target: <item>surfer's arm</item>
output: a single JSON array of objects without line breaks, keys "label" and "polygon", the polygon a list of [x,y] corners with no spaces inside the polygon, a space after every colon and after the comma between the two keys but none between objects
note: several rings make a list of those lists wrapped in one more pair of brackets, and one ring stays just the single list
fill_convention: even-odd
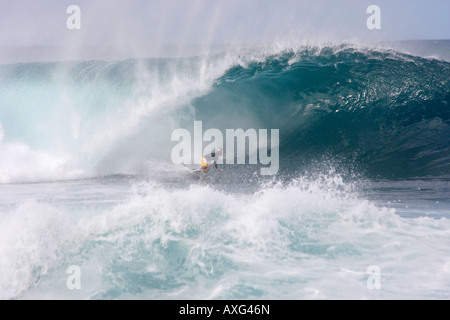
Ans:
[{"label": "surfer's arm", "polygon": [[215,167],[219,172],[222,171],[217,163],[217,161],[214,161],[214,165]]}]

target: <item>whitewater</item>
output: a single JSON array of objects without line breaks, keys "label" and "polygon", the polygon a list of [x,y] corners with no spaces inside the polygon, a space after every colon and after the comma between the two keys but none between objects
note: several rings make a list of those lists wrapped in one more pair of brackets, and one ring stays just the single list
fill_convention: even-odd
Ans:
[{"label": "whitewater", "polygon": [[[450,63],[444,58],[387,48],[347,44],[339,45],[278,47],[234,50],[190,57],[134,59],[111,61],[71,61],[0,64],[0,299],[448,299],[450,295],[450,175],[450,110]],[[280,129],[279,172],[273,176],[260,176],[260,165],[222,165],[223,172],[209,172],[205,179],[195,179],[191,171],[197,167],[172,164],[172,132],[179,128],[192,129],[195,121],[202,121],[204,129]],[[81,289],[70,290],[67,285],[69,266],[79,266]],[[377,289],[370,286],[373,266],[379,271]],[[447,53],[448,43],[442,42],[439,49]]]}]

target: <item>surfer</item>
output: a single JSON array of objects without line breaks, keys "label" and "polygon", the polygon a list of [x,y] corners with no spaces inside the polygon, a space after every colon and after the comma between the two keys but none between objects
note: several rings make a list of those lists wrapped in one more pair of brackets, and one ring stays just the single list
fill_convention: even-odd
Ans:
[{"label": "surfer", "polygon": [[201,165],[202,165],[201,169],[204,173],[208,172],[211,166],[211,164],[209,163],[213,163],[215,168],[220,172],[222,171],[219,166],[217,162],[220,156],[222,156],[222,149],[218,148],[212,151],[211,154],[206,155],[201,157]]}]

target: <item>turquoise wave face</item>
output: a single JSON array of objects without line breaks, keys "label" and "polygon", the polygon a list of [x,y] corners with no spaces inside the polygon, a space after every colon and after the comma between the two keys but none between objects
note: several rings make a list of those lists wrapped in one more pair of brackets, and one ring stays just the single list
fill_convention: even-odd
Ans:
[{"label": "turquoise wave face", "polygon": [[234,125],[280,128],[280,167],[286,171],[297,170],[322,157],[339,158],[354,163],[371,175],[385,177],[440,176],[449,171],[450,139],[450,63],[397,54],[392,52],[360,51],[346,49],[338,52],[332,50],[291,52],[243,67],[239,66],[232,68],[218,80],[212,92],[194,101],[198,117],[204,119],[213,127],[219,122],[224,128]]},{"label": "turquoise wave face", "polygon": [[[68,171],[94,175],[101,174],[132,173],[149,161],[164,163],[170,161],[171,133],[175,128],[191,128],[194,120],[202,120],[204,128],[280,129],[280,174],[289,174],[309,167],[324,158],[341,160],[357,167],[370,176],[393,178],[443,176],[449,172],[450,140],[450,112],[448,106],[450,99],[450,66],[448,62],[417,57],[384,50],[341,47],[291,49],[275,54],[258,54],[242,53],[180,59],[149,59],[109,62],[37,63],[0,66],[0,122],[3,142],[18,158],[17,142],[29,149],[21,149],[20,155],[29,159],[55,158],[52,179]],[[16,180],[25,175],[40,178],[40,174],[29,171],[33,164],[28,163],[24,168],[17,168]],[[34,165],[38,170],[48,171],[44,165]],[[8,176],[5,172],[0,168],[0,176]],[[15,180],[7,177],[1,181]]]}]

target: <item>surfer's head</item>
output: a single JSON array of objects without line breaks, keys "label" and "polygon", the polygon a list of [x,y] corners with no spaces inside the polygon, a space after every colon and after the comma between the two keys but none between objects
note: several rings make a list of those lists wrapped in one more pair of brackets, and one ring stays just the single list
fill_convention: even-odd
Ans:
[{"label": "surfer's head", "polygon": [[211,153],[211,157],[221,156],[222,154],[222,149],[218,148],[219,149],[214,149]]}]

